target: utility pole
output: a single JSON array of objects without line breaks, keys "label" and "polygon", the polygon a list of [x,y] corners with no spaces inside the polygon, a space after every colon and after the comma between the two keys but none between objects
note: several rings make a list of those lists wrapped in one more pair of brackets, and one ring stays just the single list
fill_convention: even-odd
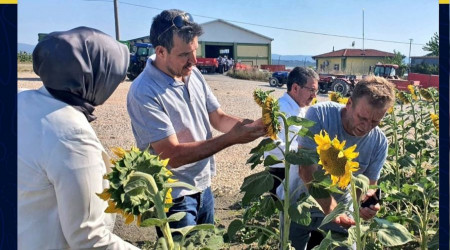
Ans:
[{"label": "utility pole", "polygon": [[408,59],[409,61],[408,74],[410,72],[411,66],[411,56],[410,58],[411,52],[411,46],[413,39],[408,39],[410,40],[409,53]]},{"label": "utility pole", "polygon": [[114,0],[114,8],[115,20],[115,24],[116,40],[120,41],[118,40],[120,40],[119,29],[119,25],[118,8],[118,0]]}]

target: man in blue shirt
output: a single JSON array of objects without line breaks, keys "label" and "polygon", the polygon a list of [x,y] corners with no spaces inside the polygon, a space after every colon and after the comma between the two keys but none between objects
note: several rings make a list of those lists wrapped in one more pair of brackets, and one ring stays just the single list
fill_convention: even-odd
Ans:
[{"label": "man in blue shirt", "polygon": [[[305,118],[317,123],[310,130],[313,134],[317,134],[322,130],[326,130],[332,140],[336,135],[340,142],[346,140],[346,145],[350,146],[356,144],[359,155],[355,160],[359,163],[359,169],[354,175],[362,174],[368,177],[370,185],[376,185],[387,155],[388,143],[385,135],[378,126],[388,109],[394,104],[395,98],[394,85],[383,78],[370,76],[360,82],[356,86],[346,106],[332,102],[323,102],[308,108]],[[351,203],[350,194],[346,195],[335,195],[321,199],[316,199],[323,211],[312,211],[312,223],[308,226],[302,226],[292,221],[290,231],[290,239],[294,248],[298,249],[305,249],[311,232],[319,226],[324,216],[334,210],[338,202]],[[290,188],[293,192],[291,196],[293,200],[297,199],[302,192],[307,192],[308,185],[313,179],[313,173],[319,169],[318,165],[290,168],[290,186],[299,188]],[[347,229],[355,223],[353,219],[345,214],[341,214],[332,222],[326,225],[322,229],[338,233],[347,234]],[[367,220],[373,218],[380,208],[380,204],[360,209],[361,218]],[[313,140],[307,137],[300,137],[297,142],[300,148],[316,149],[317,145]],[[363,197],[363,201],[374,195],[375,190],[370,189]],[[282,189],[277,190],[282,196]]]}]

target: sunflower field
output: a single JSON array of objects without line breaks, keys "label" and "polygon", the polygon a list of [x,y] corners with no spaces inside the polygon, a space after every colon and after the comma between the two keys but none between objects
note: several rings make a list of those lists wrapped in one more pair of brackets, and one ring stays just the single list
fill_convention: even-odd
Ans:
[{"label": "sunflower field", "polygon": [[[437,249],[439,236],[438,227],[439,204],[438,200],[439,124],[438,106],[439,100],[438,91],[432,88],[426,89],[409,86],[407,92],[398,91],[396,105],[389,110],[379,126],[388,138],[388,155],[377,186],[369,186],[368,178],[362,175],[355,176],[350,173],[358,169],[358,164],[352,160],[358,156],[356,145],[346,145],[335,138],[330,138],[325,130],[317,135],[310,134],[308,128],[314,125],[311,121],[297,117],[287,117],[279,111],[277,100],[270,96],[270,91],[255,90],[254,95],[255,102],[262,108],[262,119],[267,131],[267,138],[250,152],[251,156],[247,162],[252,169],[261,164],[265,166],[265,170],[247,177],[241,187],[244,196],[241,202],[246,209],[242,218],[234,220],[228,228],[227,237],[249,244],[257,243],[260,248],[274,248],[289,249],[289,226],[292,221],[304,225],[311,223],[311,209],[320,208],[314,198],[320,198],[335,193],[344,193],[342,188],[350,183],[349,192],[353,200],[353,210],[349,209],[349,205],[340,204],[322,220],[321,226],[335,219],[339,214],[348,213],[355,219],[355,225],[349,228],[348,238],[337,238],[333,235],[322,231],[324,239],[315,249],[332,249],[336,247],[350,247],[354,246],[358,249]],[[289,169],[291,164],[302,165],[320,164],[325,169],[317,172],[310,184],[309,194],[303,194],[297,201],[291,201],[289,195]],[[278,159],[270,155],[264,158],[264,152],[276,149],[280,143],[275,140],[282,125],[288,139],[288,130],[291,125],[303,126],[291,141],[287,141],[285,148],[289,149],[290,142],[298,136],[307,136],[315,140],[318,146],[316,150],[300,149],[296,152],[287,150],[283,152],[284,159]],[[381,189],[381,208],[374,219],[365,221],[359,219],[359,212],[360,201],[357,192],[365,193],[369,189]],[[273,177],[268,170],[270,165],[284,162],[286,177],[283,186],[284,194],[283,199],[267,192],[273,187]],[[325,163],[330,161],[341,162],[346,170],[338,171],[327,168]],[[330,100],[344,104],[348,100],[334,93],[329,93]]]}]

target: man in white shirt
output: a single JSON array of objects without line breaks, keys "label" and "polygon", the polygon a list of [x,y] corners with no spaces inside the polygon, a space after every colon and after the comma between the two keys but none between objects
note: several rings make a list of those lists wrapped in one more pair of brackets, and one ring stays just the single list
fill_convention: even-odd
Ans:
[{"label": "man in white shirt", "polygon": [[[319,77],[317,73],[310,68],[300,67],[296,67],[288,74],[287,91],[278,101],[280,106],[280,111],[285,113],[287,117],[296,116],[304,118],[306,112],[306,108],[316,96],[318,92],[318,83]],[[276,193],[276,189],[285,177],[285,172],[284,163],[280,163],[275,165],[272,165],[269,171],[274,177],[274,185],[270,192],[274,194]],[[277,136],[280,143],[279,147],[267,152],[265,152],[264,157],[268,155],[274,155],[280,160],[284,159],[283,155],[279,148],[281,148],[284,152],[285,148],[285,142],[286,140],[283,122],[280,118],[281,129]],[[290,150],[297,150],[298,148],[297,140],[291,140],[301,128],[301,126],[291,126],[288,139],[292,141],[290,146]]]}]

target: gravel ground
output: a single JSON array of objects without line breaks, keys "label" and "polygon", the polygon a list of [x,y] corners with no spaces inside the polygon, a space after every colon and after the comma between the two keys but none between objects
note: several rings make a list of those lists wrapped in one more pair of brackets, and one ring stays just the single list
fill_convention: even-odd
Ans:
[{"label": "gravel ground", "polygon": [[[239,214],[236,210],[240,207],[236,204],[242,197],[239,193],[239,189],[245,177],[257,171],[261,171],[263,167],[258,167],[251,171],[249,166],[245,165],[250,151],[261,140],[257,140],[251,143],[236,145],[223,150],[215,155],[217,166],[217,175],[213,180],[212,188],[216,199],[216,219],[219,224],[226,226]],[[126,96],[131,83],[128,79],[126,82],[122,83],[104,105],[97,107],[94,113],[99,119],[91,123],[98,136],[108,153],[112,155],[110,148],[118,146],[128,149],[135,144],[129,117],[126,108]],[[259,88],[266,90],[274,90],[273,95],[278,98],[286,91],[286,86],[279,88],[271,88],[268,83],[235,79],[217,74],[204,76],[222,106],[221,107],[226,113],[248,119],[258,119],[261,115],[261,110],[253,100],[252,94],[254,89]],[[114,232],[124,239],[138,245],[144,241],[155,240],[154,228],[139,228],[134,225],[124,225],[122,217],[118,216],[116,222]],[[42,86],[42,82],[33,72],[18,72],[18,88],[36,89]],[[327,99],[326,95],[317,96],[320,101]],[[231,248],[238,249],[242,247],[236,246]]]}]

